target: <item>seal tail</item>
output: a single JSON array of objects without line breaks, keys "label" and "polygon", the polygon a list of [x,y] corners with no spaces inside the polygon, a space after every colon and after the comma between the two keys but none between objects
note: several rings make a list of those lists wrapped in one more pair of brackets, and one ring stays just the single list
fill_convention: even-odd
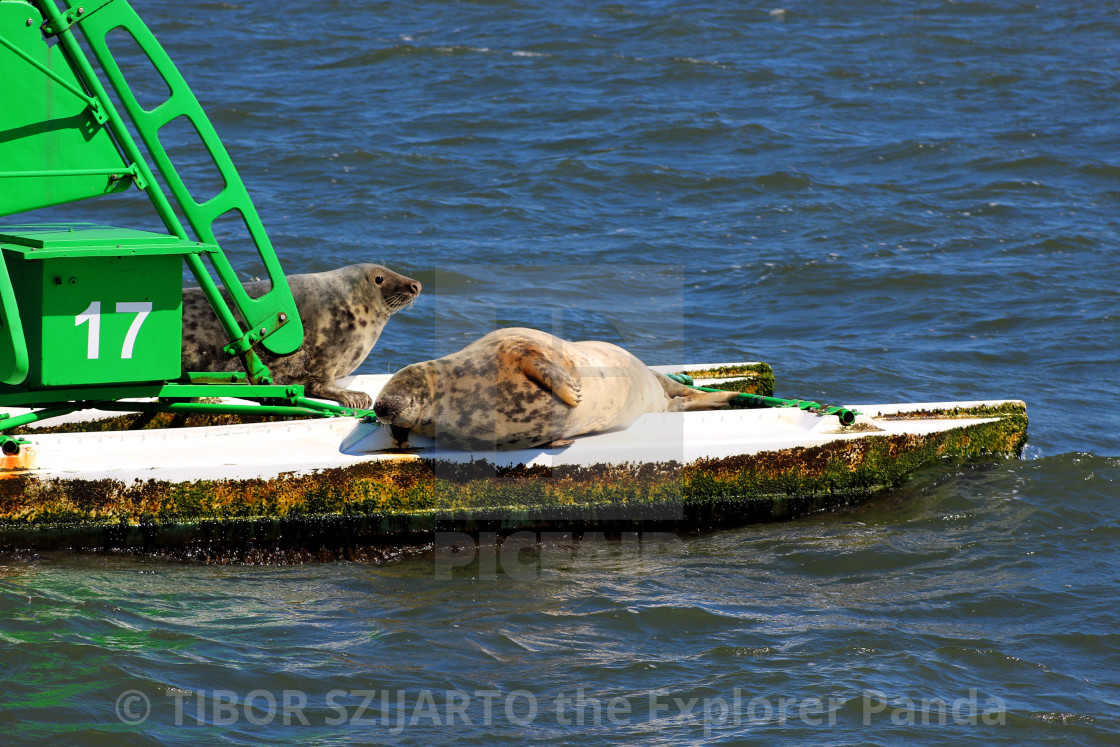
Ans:
[{"label": "seal tail", "polygon": [[721,409],[726,408],[732,400],[739,396],[740,392],[705,392],[687,386],[658,372],[654,372],[666,395],[669,399],[669,411],[676,412]]}]

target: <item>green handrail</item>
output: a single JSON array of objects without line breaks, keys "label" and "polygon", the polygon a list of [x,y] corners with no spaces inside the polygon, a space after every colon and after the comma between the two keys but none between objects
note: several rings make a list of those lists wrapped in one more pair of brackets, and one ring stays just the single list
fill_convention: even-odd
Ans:
[{"label": "green handrail", "polygon": [[[795,408],[817,414],[835,415],[840,421],[842,425],[851,425],[859,413],[853,410],[843,407],[823,405],[815,401],[799,399],[786,399],[745,393],[741,393],[728,403],[730,407],[740,409],[771,408]],[[699,391],[718,393],[726,391],[715,388],[696,386],[693,379],[686,374],[668,374],[669,378]]]}]

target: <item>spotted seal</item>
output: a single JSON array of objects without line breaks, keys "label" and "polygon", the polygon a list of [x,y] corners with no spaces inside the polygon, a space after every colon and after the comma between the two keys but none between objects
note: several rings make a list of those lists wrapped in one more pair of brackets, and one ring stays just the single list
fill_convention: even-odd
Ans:
[{"label": "spotted seal", "polygon": [[[287,280],[304,326],[304,343],[295,353],[277,356],[258,346],[256,350],[278,384],[303,384],[308,396],[335,400],[348,407],[369,408],[373,401],[367,393],[340,388],[335,381],[353,372],[368,356],[390,316],[414,301],[421,290],[421,283],[380,265],[367,263],[349,266],[326,272],[288,276]],[[211,371],[229,372],[243,370],[241,359],[229,357],[222,349],[229,340],[200,288],[190,288],[183,291],[183,370],[192,372]],[[271,288],[269,281],[245,283],[246,292],[252,297],[259,297]],[[229,294],[222,288],[223,296],[230,302]]]},{"label": "spotted seal", "polygon": [[435,439],[445,445],[475,450],[499,450],[525,448],[560,442],[569,437],[623,426],[644,413],[722,408],[739,393],[733,392],[708,393],[692,389],[652,370],[622,348],[600,341],[569,342],[541,331],[521,327],[495,330],[455,353],[439,359],[412,364],[397,372],[379,393],[373,409],[380,421]]}]

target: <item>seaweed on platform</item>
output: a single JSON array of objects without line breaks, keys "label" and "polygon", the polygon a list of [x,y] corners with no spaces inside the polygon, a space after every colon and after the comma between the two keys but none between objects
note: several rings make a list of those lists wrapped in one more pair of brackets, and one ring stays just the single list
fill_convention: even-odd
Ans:
[{"label": "seaweed on platform", "polygon": [[682,372],[697,380],[708,379],[733,379],[718,384],[704,383],[705,387],[721,389],[727,391],[736,391],[763,396],[774,396],[775,378],[771,365],[764,363],[750,363],[699,369],[690,369]]},{"label": "seaweed on platform", "polygon": [[272,541],[314,545],[337,535],[354,542],[427,531],[437,526],[462,527],[497,521],[502,527],[556,527],[578,523],[618,527],[653,521],[678,529],[771,521],[857,505],[883,489],[898,486],[916,470],[942,459],[1019,454],[1025,442],[1027,422],[1024,405],[1010,404],[931,413],[935,417],[992,417],[991,421],[928,435],[871,436],[837,440],[824,445],[697,461],[684,465],[672,462],[613,465],[499,468],[488,462],[450,463],[409,456],[268,479],[169,482],[60,479],[42,480],[16,475],[0,481],[0,548],[67,546],[159,548],[178,545]]}]

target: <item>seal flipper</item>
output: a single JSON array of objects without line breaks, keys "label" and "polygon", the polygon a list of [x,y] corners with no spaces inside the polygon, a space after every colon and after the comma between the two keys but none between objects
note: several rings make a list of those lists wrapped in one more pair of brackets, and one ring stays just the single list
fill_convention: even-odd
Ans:
[{"label": "seal flipper", "polygon": [[305,385],[305,394],[310,397],[334,400],[338,402],[344,407],[367,410],[373,407],[373,400],[367,393],[354,390],[344,389],[333,384],[328,384],[318,380],[310,380]]},{"label": "seal flipper", "polygon": [[566,367],[559,364],[537,351],[531,351],[522,355],[519,360],[519,368],[525,376],[553,394],[571,407],[579,405],[581,401],[580,384],[570,367]]},{"label": "seal flipper", "polygon": [[655,372],[670,403],[669,411],[674,412],[721,409],[727,406],[734,398],[738,396],[740,392],[704,392],[685,385],[660,373]]}]

